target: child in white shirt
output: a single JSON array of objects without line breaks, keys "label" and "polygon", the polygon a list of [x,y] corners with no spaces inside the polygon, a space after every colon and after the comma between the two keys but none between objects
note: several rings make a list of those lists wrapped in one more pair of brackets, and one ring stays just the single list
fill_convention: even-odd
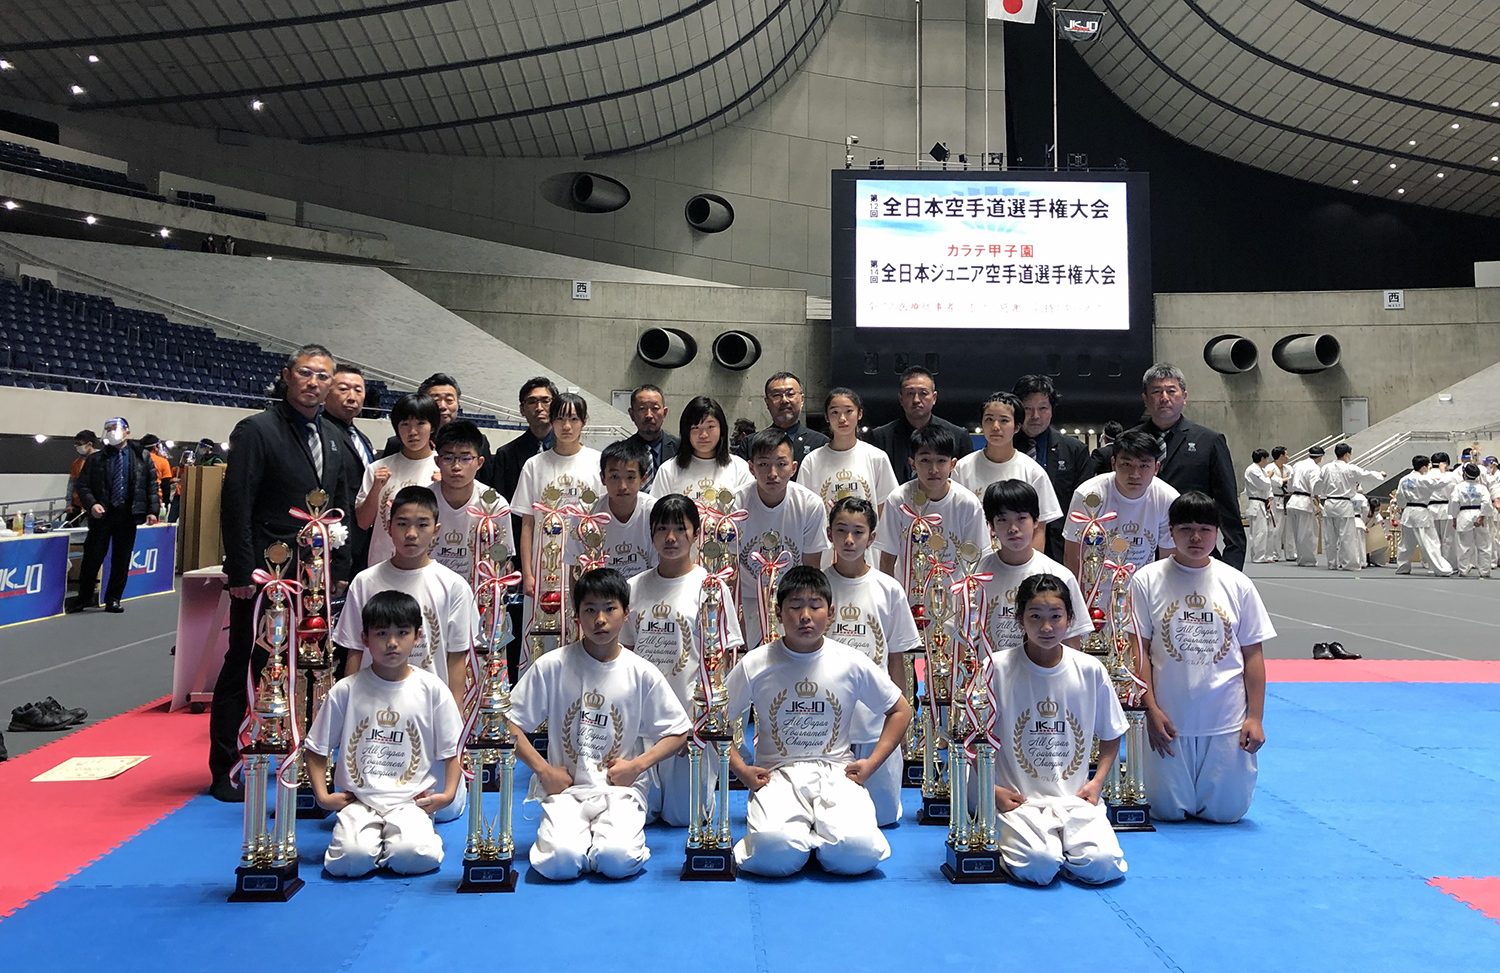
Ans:
[{"label": "child in white shirt", "polygon": [[[475,480],[485,462],[483,434],[476,425],[465,420],[453,420],[437,431],[434,440],[438,471],[441,479],[434,491],[438,500],[438,540],[432,552],[432,558],[473,584],[474,580],[478,526],[481,518],[471,511],[489,488]],[[508,501],[497,493],[495,511],[498,536],[492,543],[501,543],[510,554],[501,564],[516,560],[516,550]]]},{"label": "child in white shirt", "polygon": [[1062,513],[1055,491],[1045,470],[1036,460],[1016,450],[1013,439],[1024,412],[1020,399],[1010,392],[995,392],[982,404],[981,425],[986,441],[984,450],[969,453],[958,460],[952,477],[954,482],[970,490],[979,498],[983,498],[986,487],[995,482],[1012,479],[1024,481],[1032,486],[1038,496],[1039,512],[1033,546],[1037,551],[1045,550],[1047,525],[1061,517]]},{"label": "child in white shirt", "polygon": [[[1097,512],[1101,515],[1113,513],[1115,518],[1101,525],[1107,533],[1116,534],[1128,543],[1128,549],[1122,554],[1106,548],[1109,560],[1134,564],[1138,569],[1169,553],[1172,546],[1168,525],[1168,510],[1178,491],[1157,478],[1161,445],[1157,438],[1139,430],[1132,430],[1119,435],[1112,458],[1113,472],[1093,477],[1079,486],[1073,495],[1068,519],[1062,528],[1065,541],[1064,563],[1075,578],[1081,576],[1082,548],[1081,540],[1087,525],[1073,518],[1073,514],[1089,516],[1088,498],[1098,499]],[[1103,604],[1096,603],[1087,608],[1105,608]],[[1101,597],[1109,588],[1101,585]]]},{"label": "child in white shirt", "polygon": [[412,393],[399,398],[390,411],[390,420],[401,442],[400,452],[376,460],[366,467],[356,500],[355,515],[358,527],[372,531],[366,565],[355,565],[356,569],[381,563],[392,555],[388,531],[391,503],[396,494],[407,485],[430,487],[439,477],[431,439],[440,422],[440,413],[436,402],[427,393]]},{"label": "child in white shirt", "polygon": [[[452,804],[460,786],[459,753],[464,722],[446,687],[430,673],[409,664],[423,621],[420,606],[409,594],[389,590],[376,593],[360,608],[361,639],[370,660],[367,668],[342,679],[331,689],[306,738],[305,758],[312,788],[319,806],[338,813],[323,865],[333,876],[356,877],[385,866],[400,874],[417,874],[437,868],[444,858],[442,844],[433,827],[432,816]],[[336,793],[327,790],[328,757],[337,750],[340,755],[336,771]],[[433,769],[442,769],[442,784]]]},{"label": "child in white shirt", "polygon": [[1063,566],[1034,547],[1035,529],[1039,525],[1037,493],[1028,482],[1012,479],[989,484],[983,497],[984,511],[996,549],[981,560],[977,573],[991,575],[991,580],[982,583],[986,629],[995,652],[1022,646],[1023,633],[1017,613],[1017,595],[1022,582],[1033,575],[1050,574],[1062,578],[1068,587],[1075,611],[1064,637],[1064,644],[1076,649],[1081,647],[1081,639],[1094,631],[1090,612],[1083,610],[1084,597],[1074,576]]},{"label": "child in white shirt", "polygon": [[650,512],[655,499],[641,489],[650,476],[650,453],[644,445],[628,439],[608,444],[600,454],[600,475],[605,494],[588,509],[589,517],[572,525],[567,534],[566,563],[583,567],[581,559],[589,554],[589,548],[583,541],[584,534],[597,532],[603,537],[596,556],[602,558],[602,562],[588,564],[588,568],[611,567],[630,579],[652,568],[656,562],[651,540]]},{"label": "child in white shirt", "polygon": [[[845,387],[831,389],[826,397],[824,412],[832,438],[830,443],[806,454],[798,468],[797,481],[819,496],[828,508],[843,497],[859,497],[876,505],[878,516],[885,517],[884,501],[898,485],[889,457],[884,451],[858,438],[863,415],[862,402],[857,393]],[[872,567],[878,567],[878,551],[871,547],[866,555]],[[821,566],[826,569],[835,561],[832,552],[824,552]]]},{"label": "child in white shirt", "polygon": [[753,482],[748,463],[730,453],[728,424],[721,404],[707,396],[698,396],[688,402],[681,415],[679,425],[681,444],[675,457],[664,462],[656,474],[652,487],[654,495],[662,496],[678,492],[718,510],[724,498],[734,498]]},{"label": "child in white shirt", "polygon": [[[759,718],[753,765],[747,764],[735,748],[730,751],[731,770],[750,788],[746,836],[734,846],[736,863],[747,871],[770,876],[788,876],[800,870],[814,852],[825,870],[839,874],[864,874],[889,856],[889,846],[876,821],[874,806],[863,784],[895,750],[911,717],[911,708],[889,677],[860,651],[824,637],[830,618],[831,590],[826,577],[815,567],[795,566],[783,574],[776,594],[784,637],[745,654],[728,679],[729,718],[740,718],[753,703]],[[869,758],[853,759],[850,735],[858,704],[885,716],[880,737]]]},{"label": "child in white shirt", "polygon": [[[529,856],[532,867],[547,879],[568,880],[590,870],[617,879],[635,874],[650,856],[643,835],[651,768],[684,746],[691,727],[689,718],[664,677],[654,665],[622,647],[618,639],[629,611],[629,585],[619,572],[608,568],[585,572],[571,592],[583,639],[536,659],[512,694],[512,714],[518,758],[533,771],[531,799],[542,799],[542,818]],[[549,725],[547,757],[543,758],[525,736],[545,722]]]}]

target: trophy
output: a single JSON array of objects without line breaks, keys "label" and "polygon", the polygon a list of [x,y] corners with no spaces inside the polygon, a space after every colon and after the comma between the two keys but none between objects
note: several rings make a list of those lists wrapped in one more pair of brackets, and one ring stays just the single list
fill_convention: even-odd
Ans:
[{"label": "trophy", "polygon": [[1103,501],[1097,493],[1092,493],[1083,499],[1085,512],[1071,512],[1068,519],[1082,525],[1079,540],[1081,551],[1079,579],[1086,607],[1094,623],[1095,631],[1083,638],[1082,647],[1085,652],[1102,660],[1108,654],[1109,649],[1103,632],[1105,613],[1100,606],[1100,596],[1106,571],[1104,563],[1108,560],[1106,548],[1110,534],[1105,525],[1117,517],[1114,511],[1102,512]]},{"label": "trophy", "polygon": [[460,893],[491,892],[513,892],[515,888],[513,825],[512,819],[515,754],[508,716],[511,704],[503,646],[508,640],[508,614],[492,600],[491,621],[495,615],[507,620],[502,631],[506,638],[488,652],[485,677],[475,713],[477,720],[472,734],[466,735],[464,749],[471,767],[497,767],[499,806],[493,818],[485,813],[483,775],[476,773],[468,777],[467,832],[463,864],[463,876],[457,888]]},{"label": "trophy", "polygon": [[1400,512],[1396,508],[1394,494],[1385,509],[1384,514],[1389,524],[1389,530],[1387,552],[1388,563],[1394,564],[1398,563],[1398,550],[1401,538]]},{"label": "trophy", "polygon": [[[534,604],[526,641],[521,648],[517,678],[523,677],[532,660],[548,651],[561,647],[571,627],[571,607],[567,592],[569,575],[564,556],[565,537],[568,517],[582,516],[583,511],[574,504],[557,505],[562,497],[561,490],[554,484],[543,489],[543,499],[532,504],[536,513],[535,528],[540,540],[534,540]],[[528,737],[539,751],[546,752],[546,728],[545,723]],[[591,504],[595,495],[587,489],[583,496]]]},{"label": "trophy", "polygon": [[[1001,743],[994,721],[999,717],[988,686],[993,669],[992,648],[988,639],[982,585],[994,575],[974,573],[980,554],[970,541],[962,544],[957,555],[965,573],[949,589],[962,597],[961,623],[955,634],[953,655],[952,708],[949,727],[949,831],[942,873],[954,884],[1006,882],[999,849],[998,812],[994,796],[996,780],[996,755]],[[976,801],[972,813],[968,806],[971,757]]]},{"label": "trophy", "polygon": [[[329,574],[332,550],[336,545],[328,529],[342,521],[343,512],[337,509],[325,512],[329,495],[319,487],[306,494],[307,512],[293,507],[289,512],[298,519],[306,522],[297,535],[301,580],[301,610],[296,632],[296,666],[305,686],[299,699],[300,731],[305,735],[323,704],[334,681],[334,662],[330,640],[332,626],[330,617]],[[330,813],[317,804],[306,769],[298,756],[296,813],[299,818],[322,819]]]},{"label": "trophy", "polygon": [[[700,514],[702,538],[699,548],[699,563],[711,576],[722,580],[730,592],[737,592],[738,560],[740,545],[740,523],[749,517],[747,511],[735,508],[735,499],[732,492],[719,488],[710,479],[699,482],[700,496],[695,502]],[[733,725],[733,744],[742,748],[745,740],[743,719],[736,719]],[[727,785],[734,789],[747,789],[742,782],[735,778]],[[729,657],[724,663],[724,669],[732,669],[738,660]],[[726,611],[738,611],[737,605],[724,606]]]},{"label": "trophy", "polygon": [[[478,518],[473,539],[474,554],[470,582],[475,594],[479,618],[478,636],[470,658],[469,683],[466,687],[466,718],[473,721],[478,701],[470,697],[484,690],[488,660],[496,658],[505,665],[505,648],[513,637],[508,609],[510,589],[523,579],[519,572],[501,573],[513,554],[501,539],[503,518],[510,516],[510,510],[494,489],[486,489],[476,505],[471,505],[467,512]],[[475,767],[465,767],[466,775],[478,774],[483,790],[491,793],[500,789],[499,769],[496,763],[486,763]]]},{"label": "trophy", "polygon": [[[734,606],[726,603],[725,577],[733,574],[729,568],[717,574],[710,574],[703,583],[699,614],[701,649],[698,677],[692,692],[694,719],[692,735],[688,743],[690,803],[685,861],[680,878],[684,881],[732,881],[735,877],[733,842],[729,824],[730,748],[736,745],[736,726],[727,716],[728,694],[724,684],[725,651],[724,642],[727,613]],[[717,761],[716,797],[711,805],[704,797],[703,761],[706,751]]]},{"label": "trophy", "polygon": [[776,593],[781,573],[792,564],[791,552],[783,548],[773,557],[766,554],[766,550],[775,550],[782,545],[780,536],[773,532],[767,532],[759,540],[760,549],[750,552],[749,559],[756,567],[758,575],[757,607],[762,644],[781,638],[776,598]]},{"label": "trophy", "polygon": [[[913,495],[911,505],[903,505],[901,510],[913,519],[907,533],[905,563],[907,600],[925,648],[931,621],[925,602],[925,589],[932,564],[937,560],[931,546],[935,538],[942,539],[935,529],[941,524],[941,515],[924,516],[920,512],[928,502],[925,494],[918,489]],[[922,729],[926,716],[917,688],[914,653],[904,653],[903,658],[905,696],[914,713],[902,741],[902,788],[918,788],[922,786],[926,744]]]},{"label": "trophy", "polygon": [[[296,660],[290,657],[295,650],[291,643],[296,627],[295,595],[300,584],[282,577],[291,554],[288,544],[277,542],[268,547],[264,556],[270,571],[256,570],[254,580],[263,586],[254,608],[259,621],[256,643],[270,656],[257,685],[249,687],[252,706],[242,732],[250,730],[249,740],[240,747],[244,774],[244,824],[242,852],[230,901],[286,901],[305,884],[298,876],[298,856],[295,833],[298,753],[300,737],[295,701],[297,697]],[[268,811],[274,803],[274,825],[268,827]],[[271,766],[273,756],[278,764],[273,782]],[[269,792],[275,787],[274,802]]]},{"label": "trophy", "polygon": [[[923,585],[923,605],[929,624],[922,632],[925,667],[923,682],[923,733],[921,802],[916,821],[923,825],[945,825],[949,824],[950,771],[953,764],[952,754],[947,742],[953,697],[954,663],[954,643],[948,626],[957,614],[945,576],[955,570],[954,562],[938,560],[948,543],[942,534],[932,533],[929,544],[936,550]],[[976,545],[966,542],[958,553],[962,556],[972,554],[975,562],[980,556]]]},{"label": "trophy", "polygon": [[1107,561],[1105,566],[1112,574],[1109,592],[1109,652],[1105,664],[1128,723],[1118,754],[1102,790],[1110,823],[1116,831],[1153,831],[1141,767],[1146,752],[1145,709],[1143,703],[1145,684],[1136,673],[1145,660],[1137,657],[1130,582],[1135,567],[1124,559],[1130,543],[1118,535],[1111,546],[1120,561]]}]

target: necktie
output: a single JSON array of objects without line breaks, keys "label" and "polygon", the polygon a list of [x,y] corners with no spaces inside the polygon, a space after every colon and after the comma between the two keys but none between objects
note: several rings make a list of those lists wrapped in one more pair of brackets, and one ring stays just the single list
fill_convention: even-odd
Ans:
[{"label": "necktie", "polygon": [[368,449],[363,441],[358,434],[352,434],[351,440],[359,455],[363,466],[367,466],[373,461]]},{"label": "necktie", "polygon": [[321,481],[323,476],[324,466],[322,444],[317,419],[307,422],[307,443],[311,453],[317,477]]},{"label": "necktie", "polygon": [[128,480],[129,460],[124,447],[114,450],[114,455],[111,459],[111,474],[110,504],[112,508],[121,506],[125,502],[128,486]]}]

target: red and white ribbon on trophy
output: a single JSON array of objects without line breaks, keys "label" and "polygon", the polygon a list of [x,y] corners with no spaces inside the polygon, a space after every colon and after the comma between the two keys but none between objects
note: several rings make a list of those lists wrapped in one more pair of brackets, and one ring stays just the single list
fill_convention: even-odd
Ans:
[{"label": "red and white ribbon on trophy", "polygon": [[568,567],[563,556],[566,540],[568,518],[585,516],[585,512],[577,504],[567,503],[554,509],[544,501],[535,501],[531,506],[537,513],[532,541],[533,585],[532,611],[531,617],[523,620],[529,631],[523,634],[520,650],[519,670],[523,672],[528,669],[531,661],[528,635],[537,611],[542,611],[543,593],[541,586],[543,567],[543,556],[546,544],[537,537],[549,517],[558,517],[562,528],[557,535],[559,539],[558,602],[555,610],[560,616],[558,631],[560,641],[567,638],[567,609]]},{"label": "red and white ribbon on trophy", "polygon": [[[1115,630],[1116,618],[1112,603],[1108,614],[1111,637],[1118,652],[1121,638],[1128,639],[1130,635],[1139,633],[1139,623],[1134,609],[1133,598],[1129,597],[1128,586],[1137,568],[1134,563],[1118,563],[1107,559],[1103,565],[1111,574],[1111,592],[1115,583],[1124,582],[1127,586],[1127,626],[1130,631],[1123,633]],[[1131,658],[1126,665],[1126,669],[1135,687],[1122,702],[1128,705],[1136,705],[1148,687],[1135,671],[1135,659]]]},{"label": "red and white ribbon on trophy", "polygon": [[[262,587],[256,598],[252,611],[258,631],[255,642],[273,656],[283,651],[275,646],[270,633],[262,624],[262,609],[266,599],[280,593],[285,600],[287,615],[286,644],[291,646],[287,659],[290,683],[288,689],[290,710],[289,721],[293,744],[291,752],[283,762],[282,771],[295,765],[292,757],[300,746],[300,735],[296,715],[296,686],[295,643],[298,620],[298,602],[302,587],[299,581],[278,576],[258,567],[252,574],[252,581]],[[247,667],[246,683],[247,699],[247,713],[239,729],[238,736],[241,751],[251,743],[256,718],[254,707],[256,691],[253,663]],[[244,763],[242,758],[231,770],[231,776],[241,772]],[[294,774],[291,781],[281,780],[282,786],[297,787]]]},{"label": "red and white ribbon on trophy", "polygon": [[[1107,537],[1106,523],[1116,519],[1118,515],[1115,511],[1109,511],[1094,517],[1082,511],[1070,511],[1068,520],[1083,525],[1079,535],[1081,544],[1087,541],[1091,529],[1098,528],[1101,537]],[[1103,577],[1102,573],[1094,581],[1089,590],[1085,592],[1085,611],[1091,610],[1095,605]]]},{"label": "red and white ribbon on trophy", "polygon": [[792,556],[790,551],[783,549],[773,558],[769,558],[760,551],[753,551],[747,557],[757,568],[758,583],[756,589],[758,614],[761,638],[764,640],[773,629],[772,622],[772,609],[767,596],[767,588],[774,589],[781,572],[792,564]]},{"label": "red and white ribbon on trophy", "polygon": [[[727,650],[725,645],[728,605],[731,604],[728,581],[734,577],[734,566],[730,565],[715,572],[709,572],[702,583],[700,592],[711,585],[718,585],[720,596],[712,619],[707,617],[707,599],[700,593],[700,633],[704,634],[699,655],[698,678],[704,704],[703,711],[695,715],[692,731],[694,741],[700,748],[706,748],[707,743],[701,735],[710,718],[713,698],[713,658],[717,657],[720,665]],[[718,643],[714,652],[710,651],[709,638]],[[679,633],[681,637],[688,637],[686,633]]]},{"label": "red and white ribbon on trophy", "polygon": [[[900,511],[913,519],[907,530],[905,557],[906,589],[910,595],[911,587],[914,549],[917,543],[916,535],[920,532],[917,525],[924,524],[929,533],[939,531],[943,517],[939,514],[921,514],[908,504],[904,503],[900,506]],[[931,571],[923,583],[923,591],[931,577]]]}]

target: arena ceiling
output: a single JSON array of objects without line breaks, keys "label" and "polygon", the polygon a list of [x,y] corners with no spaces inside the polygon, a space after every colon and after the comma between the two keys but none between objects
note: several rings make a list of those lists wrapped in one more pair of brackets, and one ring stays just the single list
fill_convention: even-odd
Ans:
[{"label": "arena ceiling", "polygon": [[[241,130],[316,143],[354,143],[437,153],[513,156],[609,155],[699,137],[752,111],[790,77],[826,32],[839,0],[175,0],[6,0],[0,91],[89,111],[115,110],[188,125]],[[1101,79],[1145,119],[1193,145],[1260,168],[1352,191],[1487,215],[1500,215],[1500,4],[1493,0],[1070,0],[1062,5],[1105,12],[1101,37],[1078,50]]]}]

